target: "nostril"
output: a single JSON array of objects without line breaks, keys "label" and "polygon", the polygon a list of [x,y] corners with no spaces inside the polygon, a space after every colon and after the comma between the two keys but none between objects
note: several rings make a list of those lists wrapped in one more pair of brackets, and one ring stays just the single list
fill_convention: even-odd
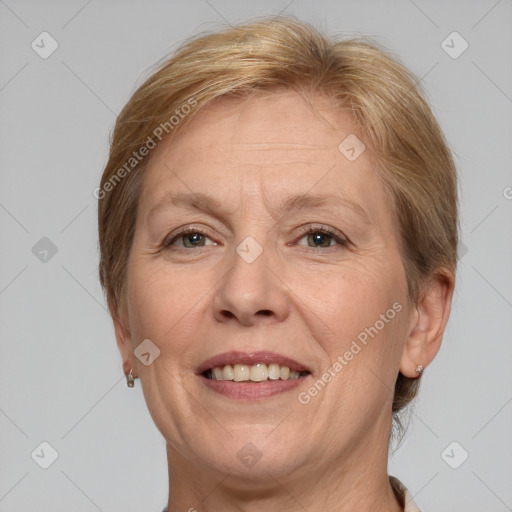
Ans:
[{"label": "nostril", "polygon": [[[229,310],[222,310],[221,313],[225,318],[234,318],[238,315]],[[260,310],[255,314],[263,316],[270,316],[274,313],[270,310]]]}]

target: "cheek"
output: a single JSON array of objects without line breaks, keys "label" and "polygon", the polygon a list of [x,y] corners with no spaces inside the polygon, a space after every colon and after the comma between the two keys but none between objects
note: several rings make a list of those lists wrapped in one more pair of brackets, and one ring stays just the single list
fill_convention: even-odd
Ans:
[{"label": "cheek", "polygon": [[188,328],[193,329],[193,325],[188,325],[194,315],[195,308],[200,308],[204,300],[208,300],[207,285],[204,280],[196,279],[187,273],[178,271],[161,262],[150,262],[141,258],[129,267],[129,279],[127,289],[130,319],[132,333],[140,340],[147,338],[154,340],[159,346],[164,347],[170,340],[179,341],[179,337],[173,334]]},{"label": "cheek", "polygon": [[403,301],[403,287],[389,269],[382,269],[373,271],[367,267],[363,268],[355,265],[346,265],[334,271],[314,273],[289,273],[284,279],[289,287],[295,300],[296,306],[306,313],[309,309],[308,317],[320,329],[333,336],[345,339],[355,336],[362,330],[374,324],[394,303]]},{"label": "cheek", "polygon": [[370,407],[388,395],[389,389],[393,389],[405,336],[406,298],[406,286],[400,265],[388,265],[377,258],[372,262],[366,260],[365,264],[348,263],[329,273],[301,274],[289,275],[291,289],[296,297],[295,304],[317,346],[321,346],[324,353],[323,370],[334,375],[333,384],[324,399],[337,401],[343,396],[344,408],[356,407],[363,402]]},{"label": "cheek", "polygon": [[[306,320],[308,330],[313,334],[314,342],[321,346],[325,355],[323,362],[323,374],[316,377],[327,383],[325,391],[318,392],[310,387],[311,397],[319,396],[318,400],[330,404],[337,404],[333,413],[346,421],[353,421],[355,425],[364,418],[373,421],[389,405],[398,369],[405,333],[406,303],[400,283],[394,284],[394,280],[398,277],[390,272],[363,272],[345,269],[345,271],[333,276],[315,279],[315,286],[306,287],[303,280],[297,280],[296,286],[303,303],[301,314]],[[319,384],[318,389],[325,389]]]}]

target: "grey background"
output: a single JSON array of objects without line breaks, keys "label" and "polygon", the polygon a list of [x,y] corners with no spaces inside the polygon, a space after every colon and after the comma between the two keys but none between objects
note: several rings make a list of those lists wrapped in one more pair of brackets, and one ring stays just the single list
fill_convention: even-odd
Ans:
[{"label": "grey background", "polygon": [[[160,511],[168,498],[165,444],[147,411],[139,381],[133,390],[126,387],[119,354],[97,277],[96,199],[92,196],[107,158],[108,137],[117,114],[154,63],[190,35],[241,22],[258,15],[288,12],[331,34],[367,34],[397,54],[422,82],[456,156],[460,177],[463,252],[451,318],[440,355],[424,374],[422,388],[404,443],[391,458],[390,472],[403,480],[423,511],[501,512],[512,509],[512,272],[511,268],[512,242],[512,120],[512,0],[450,1],[276,1],[191,0],[187,1],[30,1],[0,0],[0,39],[2,50],[0,84],[1,125],[0,257],[1,370],[0,375],[0,511]],[[43,30],[49,32],[60,46],[48,59],[42,59],[30,46]],[[46,440],[60,455],[48,469],[42,469],[30,456]],[[455,60],[440,45],[455,30],[469,43],[469,48]],[[47,243],[46,236],[58,250],[40,261]],[[465,450],[470,457],[456,469],[449,467],[461,461]]]}]

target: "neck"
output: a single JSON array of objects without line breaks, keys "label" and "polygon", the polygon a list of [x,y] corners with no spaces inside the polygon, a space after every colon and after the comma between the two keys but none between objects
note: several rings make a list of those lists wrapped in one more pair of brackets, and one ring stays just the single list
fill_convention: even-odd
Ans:
[{"label": "neck", "polygon": [[368,512],[376,510],[383,512],[399,512],[403,510],[398,501],[389,480],[387,472],[389,428],[387,432],[377,428],[362,435],[348,452],[341,453],[319,466],[318,460],[302,465],[291,473],[285,471],[279,473],[270,469],[258,473],[258,479],[238,476],[236,470],[222,472],[183,456],[168,443],[167,452],[169,471],[169,496],[168,511],[211,512],[219,510],[226,512],[254,512],[262,510],[286,510],[290,512],[302,512],[306,509],[310,512]]}]

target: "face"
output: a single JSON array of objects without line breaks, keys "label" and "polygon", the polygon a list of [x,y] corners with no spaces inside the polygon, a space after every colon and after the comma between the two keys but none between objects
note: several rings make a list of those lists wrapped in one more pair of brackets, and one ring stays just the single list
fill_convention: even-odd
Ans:
[{"label": "face", "polygon": [[[150,365],[133,359],[152,418],[177,457],[204,468],[264,479],[269,475],[312,474],[312,469],[356,460],[365,451],[386,450],[394,386],[412,315],[397,235],[386,190],[365,152],[353,159],[361,147],[341,151],[337,146],[356,129],[347,114],[333,109],[327,98],[318,96],[310,103],[291,90],[245,100],[223,99],[208,107],[170,144],[164,142],[154,152],[143,181],[127,275],[126,306],[122,314],[126,342],[134,349],[147,338],[160,353]],[[286,366],[300,372],[300,377],[286,380]],[[234,380],[208,379],[211,368],[214,375]]]}]

